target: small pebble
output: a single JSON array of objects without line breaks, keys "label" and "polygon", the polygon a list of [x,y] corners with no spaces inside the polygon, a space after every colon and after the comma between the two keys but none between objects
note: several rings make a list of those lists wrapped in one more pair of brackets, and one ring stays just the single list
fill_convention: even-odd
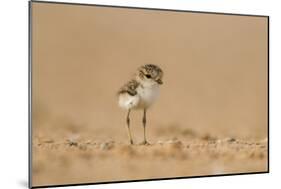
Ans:
[{"label": "small pebble", "polygon": [[100,146],[100,149],[103,150],[109,150],[113,148],[113,143],[108,142],[104,142],[106,143],[102,143]]},{"label": "small pebble", "polygon": [[236,139],[234,138],[227,138],[226,141],[231,143],[236,141]]}]

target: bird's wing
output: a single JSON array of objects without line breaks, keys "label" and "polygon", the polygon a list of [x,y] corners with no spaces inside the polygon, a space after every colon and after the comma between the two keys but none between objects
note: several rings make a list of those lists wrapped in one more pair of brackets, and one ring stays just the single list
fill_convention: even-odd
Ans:
[{"label": "bird's wing", "polygon": [[134,96],[138,93],[137,92],[136,90],[139,85],[139,84],[140,83],[135,80],[129,80],[131,81],[127,82],[124,86],[119,89],[118,94],[128,93],[129,95]]}]

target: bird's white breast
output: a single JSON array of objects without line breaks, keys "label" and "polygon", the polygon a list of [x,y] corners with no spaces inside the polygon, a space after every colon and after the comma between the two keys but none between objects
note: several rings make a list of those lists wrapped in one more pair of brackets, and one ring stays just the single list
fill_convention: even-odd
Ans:
[{"label": "bird's white breast", "polygon": [[138,108],[147,108],[156,100],[159,95],[159,85],[146,86],[146,87],[140,85],[137,89],[137,90],[139,97],[139,101]]},{"label": "bird's white breast", "polygon": [[139,85],[136,89],[137,94],[133,96],[127,93],[123,93],[119,95],[119,100],[118,102],[120,107],[124,108],[125,109],[142,109],[147,108],[152,105],[159,95],[159,86],[158,84],[154,84],[152,85]]}]

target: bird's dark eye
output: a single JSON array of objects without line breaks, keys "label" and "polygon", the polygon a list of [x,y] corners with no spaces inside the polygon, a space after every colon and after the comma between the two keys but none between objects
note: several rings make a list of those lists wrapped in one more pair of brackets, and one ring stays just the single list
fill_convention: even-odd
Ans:
[{"label": "bird's dark eye", "polygon": [[151,75],[148,74],[144,75],[148,78],[151,78]]}]

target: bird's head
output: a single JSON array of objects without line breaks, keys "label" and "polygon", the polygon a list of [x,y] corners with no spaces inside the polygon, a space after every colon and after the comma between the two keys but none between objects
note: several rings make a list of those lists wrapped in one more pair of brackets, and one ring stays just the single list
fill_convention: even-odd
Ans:
[{"label": "bird's head", "polygon": [[138,81],[145,86],[148,86],[159,85],[163,84],[162,77],[163,79],[163,72],[160,67],[156,66],[158,65],[151,64],[147,64],[138,68],[138,70],[136,74],[136,80]]}]

